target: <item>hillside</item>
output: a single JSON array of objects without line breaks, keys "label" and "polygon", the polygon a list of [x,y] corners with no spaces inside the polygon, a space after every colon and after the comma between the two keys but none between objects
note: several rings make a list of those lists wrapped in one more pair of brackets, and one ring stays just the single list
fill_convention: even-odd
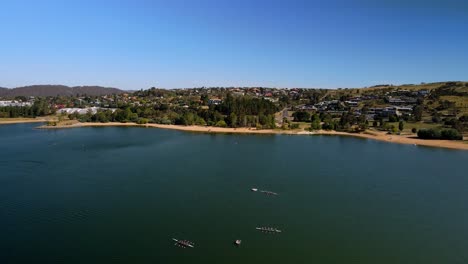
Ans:
[{"label": "hillside", "polygon": [[110,88],[98,86],[82,86],[70,87],[62,85],[34,85],[30,86],[19,87],[11,89],[0,88],[0,97],[32,96],[59,96],[82,95],[84,94],[89,95],[94,95],[94,96],[110,94],[119,94],[125,92],[121,90],[116,88]]}]

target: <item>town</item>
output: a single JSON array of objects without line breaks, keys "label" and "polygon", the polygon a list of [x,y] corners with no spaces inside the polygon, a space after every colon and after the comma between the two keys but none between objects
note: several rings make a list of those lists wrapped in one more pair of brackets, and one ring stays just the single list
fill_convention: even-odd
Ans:
[{"label": "town", "polygon": [[159,124],[213,126],[218,127],[250,127],[254,129],[311,130],[332,130],[350,132],[361,132],[370,128],[394,134],[407,133],[416,133],[422,129],[426,129],[417,136],[450,139],[461,139],[468,129],[468,82],[443,82],[414,85],[393,85],[387,84],[358,89],[326,89],[243,87],[207,87],[180,89],[169,89],[153,88],[128,92],[122,91],[113,94],[95,95],[48,96],[44,97],[26,96],[4,97],[0,99],[0,118],[34,117],[56,115],[60,121],[71,120],[82,122],[132,122],[140,124],[153,123]]}]

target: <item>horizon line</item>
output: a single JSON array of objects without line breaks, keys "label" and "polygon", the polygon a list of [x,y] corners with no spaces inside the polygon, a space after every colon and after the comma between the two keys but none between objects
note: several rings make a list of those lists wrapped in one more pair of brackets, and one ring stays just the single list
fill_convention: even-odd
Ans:
[{"label": "horizon line", "polygon": [[163,87],[151,86],[146,88],[126,89],[120,88],[115,86],[97,85],[75,85],[53,84],[34,84],[12,87],[8,87],[0,86],[0,88],[11,89],[23,88],[27,87],[36,86],[64,86],[69,88],[82,87],[100,87],[105,88],[118,89],[124,91],[134,91],[145,90],[153,88],[170,90],[175,89],[198,89],[221,88],[259,88],[282,89],[340,89],[360,89],[372,87],[385,86],[396,86],[417,85],[434,84],[438,83],[455,82],[462,82],[464,83],[468,81],[456,80],[448,80],[444,81],[429,82],[409,83],[382,83],[359,87],[296,87],[292,86],[288,87],[272,86],[261,86],[257,85],[245,86],[236,86],[232,85],[228,86],[204,86],[182,87]]}]

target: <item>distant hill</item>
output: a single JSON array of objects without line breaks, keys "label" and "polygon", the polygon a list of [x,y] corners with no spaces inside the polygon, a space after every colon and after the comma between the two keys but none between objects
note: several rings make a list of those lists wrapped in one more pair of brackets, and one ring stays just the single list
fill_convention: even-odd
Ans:
[{"label": "distant hill", "polygon": [[33,86],[28,86],[13,88],[12,89],[0,88],[0,96],[3,97],[28,96],[62,96],[81,95],[85,94],[94,96],[112,94],[118,94],[126,92],[116,88],[112,88],[97,86],[80,86],[72,87],[60,85],[31,85]]}]

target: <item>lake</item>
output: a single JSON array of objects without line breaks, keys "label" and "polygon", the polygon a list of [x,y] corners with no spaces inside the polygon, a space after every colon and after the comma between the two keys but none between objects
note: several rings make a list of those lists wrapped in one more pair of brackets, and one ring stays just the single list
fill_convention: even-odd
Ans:
[{"label": "lake", "polygon": [[[388,143],[356,138],[324,136],[248,135],[203,134],[148,128],[103,127],[54,130],[33,129],[39,124],[0,125],[0,263],[192,263],[412,263],[468,263],[468,152]],[[184,249],[174,246],[172,238],[186,239],[196,243],[195,248]],[[267,234],[254,230],[259,226],[272,226],[283,230],[281,234]],[[254,187],[279,193],[276,197],[249,191]],[[243,240],[239,248],[233,244],[236,239]]]}]

